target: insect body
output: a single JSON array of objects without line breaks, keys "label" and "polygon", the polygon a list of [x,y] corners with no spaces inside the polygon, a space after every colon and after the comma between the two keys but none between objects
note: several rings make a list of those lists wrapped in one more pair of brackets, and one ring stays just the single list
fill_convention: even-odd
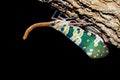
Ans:
[{"label": "insect body", "polygon": [[33,28],[38,27],[49,26],[55,29],[56,30],[60,31],[61,32],[72,41],[81,48],[83,48],[81,49],[85,51],[84,52],[91,58],[95,58],[93,59],[105,57],[108,53],[108,49],[104,43],[104,42],[101,37],[98,37],[100,36],[96,34],[96,35],[88,31],[86,31],[79,27],[72,25],[71,25],[70,21],[62,20],[57,20],[55,21],[48,22],[42,23],[38,23],[34,24],[27,29],[23,37],[23,39],[26,39],[31,30],[33,30]]}]

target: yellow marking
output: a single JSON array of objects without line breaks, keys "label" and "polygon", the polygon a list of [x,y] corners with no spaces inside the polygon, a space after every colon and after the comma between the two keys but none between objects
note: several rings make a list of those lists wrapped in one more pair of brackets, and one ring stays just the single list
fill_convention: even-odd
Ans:
[{"label": "yellow marking", "polygon": [[98,43],[100,41],[97,37],[94,41],[94,43]]},{"label": "yellow marking", "polygon": [[86,49],[86,46],[84,46],[83,49]]},{"label": "yellow marking", "polygon": [[97,47],[98,45],[99,44],[94,44],[94,47]]},{"label": "yellow marking", "polygon": [[88,52],[87,55],[91,56],[92,54],[92,52]]},{"label": "yellow marking", "polygon": [[68,25],[68,23],[64,22],[60,21],[62,22],[60,22],[53,26],[56,30],[60,30],[63,25],[64,24]]},{"label": "yellow marking", "polygon": [[89,36],[91,36],[91,33],[89,32],[86,34]]},{"label": "yellow marking", "polygon": [[103,47],[104,48],[106,48],[105,44]]},{"label": "yellow marking", "polygon": [[80,33],[78,35],[79,37],[83,37],[82,36],[84,32],[84,30],[80,29]]},{"label": "yellow marking", "polygon": [[93,57],[96,58],[96,56]]},{"label": "yellow marking", "polygon": [[100,40],[101,39],[97,38],[94,40],[94,47],[97,47]]},{"label": "yellow marking", "polygon": [[73,38],[76,39],[77,37],[77,35],[74,35]]},{"label": "yellow marking", "polygon": [[78,34],[77,33],[77,28],[75,27],[73,27],[74,31],[73,30],[73,35],[70,39],[74,41],[76,39],[77,39]]},{"label": "yellow marking", "polygon": [[87,42],[90,42],[89,38],[88,40],[87,38]]},{"label": "yellow marking", "polygon": [[93,49],[90,49],[91,52],[93,52]]},{"label": "yellow marking", "polygon": [[75,42],[78,46],[81,42],[81,38],[77,39],[77,41]]},{"label": "yellow marking", "polygon": [[97,51],[100,52],[100,50]]},{"label": "yellow marking", "polygon": [[100,55],[98,54],[97,52],[96,56]]},{"label": "yellow marking", "polygon": [[70,39],[73,41],[78,38],[78,36],[75,32],[72,37]]},{"label": "yellow marking", "polygon": [[76,34],[77,32],[77,28],[73,27],[74,31],[73,30],[73,34]]},{"label": "yellow marking", "polygon": [[106,50],[107,53],[110,51]]},{"label": "yellow marking", "polygon": [[64,32],[65,36],[69,31],[69,27],[70,26],[66,25],[63,32]]}]

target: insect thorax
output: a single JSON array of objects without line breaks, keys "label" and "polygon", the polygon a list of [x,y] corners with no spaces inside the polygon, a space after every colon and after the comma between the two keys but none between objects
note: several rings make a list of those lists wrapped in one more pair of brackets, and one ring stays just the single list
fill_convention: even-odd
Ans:
[{"label": "insect thorax", "polygon": [[62,27],[66,26],[70,26],[70,21],[62,20],[56,20],[55,22],[54,20],[54,25],[52,27],[57,30],[61,30]]}]

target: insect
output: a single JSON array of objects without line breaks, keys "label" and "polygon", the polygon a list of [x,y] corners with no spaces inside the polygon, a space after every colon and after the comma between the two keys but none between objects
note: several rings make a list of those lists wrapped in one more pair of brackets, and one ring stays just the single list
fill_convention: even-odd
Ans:
[{"label": "insect", "polygon": [[58,20],[60,19],[52,21],[51,22],[47,22],[37,23],[30,26],[25,32],[23,37],[24,41],[28,36],[31,31],[35,28],[40,27],[44,27],[46,26],[51,27],[58,31],[59,31],[72,41],[78,46],[91,58],[95,59],[105,57],[109,52],[108,48],[107,47],[102,39],[99,35],[95,34],[94,34],[91,32],[84,30],[81,28],[77,26],[71,25],[76,23],[71,23],[71,21],[68,21],[64,19],[65,20]]}]

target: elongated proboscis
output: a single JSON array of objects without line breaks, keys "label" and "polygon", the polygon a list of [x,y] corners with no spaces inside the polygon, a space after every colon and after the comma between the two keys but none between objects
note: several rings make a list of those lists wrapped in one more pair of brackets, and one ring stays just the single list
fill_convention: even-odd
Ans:
[{"label": "elongated proboscis", "polygon": [[50,25],[54,22],[50,21],[52,22],[46,22],[36,23],[27,28],[27,29],[24,34],[23,36],[23,40],[27,39],[28,36],[32,30],[38,27],[44,27],[48,26],[46,27],[52,26]]}]

